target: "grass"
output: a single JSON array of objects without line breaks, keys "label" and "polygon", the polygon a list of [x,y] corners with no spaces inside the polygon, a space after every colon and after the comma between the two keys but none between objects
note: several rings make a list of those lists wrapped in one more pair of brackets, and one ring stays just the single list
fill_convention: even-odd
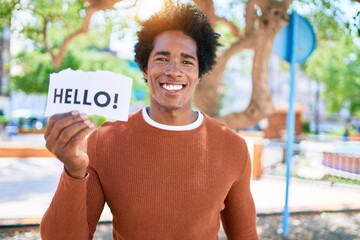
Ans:
[{"label": "grass", "polygon": [[322,180],[329,181],[335,183],[343,183],[356,185],[360,185],[360,180],[355,179],[351,179],[347,178],[339,177],[331,175],[325,175]]}]

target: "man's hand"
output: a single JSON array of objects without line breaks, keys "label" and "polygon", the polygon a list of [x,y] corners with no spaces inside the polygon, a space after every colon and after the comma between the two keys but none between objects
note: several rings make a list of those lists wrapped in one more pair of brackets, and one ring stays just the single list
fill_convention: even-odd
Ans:
[{"label": "man's hand", "polygon": [[87,167],[89,163],[89,159],[87,153],[87,143],[86,136],[93,130],[94,126],[88,119],[87,114],[81,114],[77,111],[74,111],[66,113],[53,115],[49,120],[47,128],[44,135],[47,149],[53,153],[65,166],[65,168],[70,176],[80,179],[85,177]]}]

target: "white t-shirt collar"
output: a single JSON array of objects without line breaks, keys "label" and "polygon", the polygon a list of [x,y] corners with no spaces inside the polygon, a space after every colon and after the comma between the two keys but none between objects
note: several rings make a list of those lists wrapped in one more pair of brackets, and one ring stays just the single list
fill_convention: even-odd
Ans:
[{"label": "white t-shirt collar", "polygon": [[202,124],[204,117],[202,113],[198,110],[193,110],[196,111],[198,114],[198,116],[196,120],[192,123],[187,125],[179,126],[175,126],[162,124],[152,120],[147,112],[146,108],[145,106],[142,110],[142,115],[145,121],[150,125],[157,128],[165,130],[174,131],[183,131],[196,129],[198,127]]}]

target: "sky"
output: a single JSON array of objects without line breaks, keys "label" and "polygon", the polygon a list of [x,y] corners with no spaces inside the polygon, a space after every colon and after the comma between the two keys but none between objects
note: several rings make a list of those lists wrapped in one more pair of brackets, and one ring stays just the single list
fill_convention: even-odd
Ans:
[{"label": "sky", "polygon": [[[133,51],[133,47],[136,41],[135,33],[138,28],[137,24],[133,21],[128,21],[128,28],[121,34],[114,32],[111,39],[110,48],[115,51],[118,52],[118,56],[122,58],[132,60],[134,55]],[[136,8],[129,8],[125,11],[123,7],[129,7],[135,1],[131,0],[124,0],[124,1],[114,6],[118,10],[117,14],[120,19],[129,19],[136,13],[138,14],[140,19],[144,20],[150,16],[155,12],[161,9],[162,4],[162,0],[139,0]],[[353,3],[349,0],[341,0],[341,7],[344,11],[346,16],[353,16],[360,11],[360,4]],[[27,42],[22,39],[18,39],[13,34],[12,39],[12,43],[11,45],[13,54],[20,50],[21,46],[24,46],[24,42]],[[22,15],[19,19],[21,19],[24,21],[28,21],[31,16]],[[215,0],[218,4],[229,0]],[[306,9],[300,9],[298,12],[301,14],[302,10],[306,12]],[[185,2],[190,2],[188,1],[182,1]],[[32,44],[27,44],[30,46]]]},{"label": "sky", "polygon": [[[163,0],[142,0],[138,1],[137,7],[128,9],[124,12],[124,7],[126,7],[135,1],[126,1],[126,0],[115,5],[115,7],[118,11],[119,15],[124,19],[129,19],[137,13],[140,19],[144,20],[151,16],[155,12],[160,10],[162,5]],[[133,47],[136,41],[135,33],[138,26],[133,22],[129,21],[130,28],[127,29],[125,34],[121,34],[123,37],[119,38],[120,34],[114,32],[111,39],[110,48],[111,49],[117,52],[119,57],[126,59],[132,60],[134,55],[133,51]],[[355,16],[360,10],[360,3],[355,3],[350,0],[342,0],[336,5],[344,11],[343,17],[351,20],[351,16]],[[294,1],[296,7],[299,14],[305,14],[311,9],[303,8],[299,8],[300,5]],[[215,0],[215,6],[219,6],[230,0]],[[183,3],[192,2],[188,0],[186,1],[184,0]],[[239,11],[242,9],[238,9]]]}]

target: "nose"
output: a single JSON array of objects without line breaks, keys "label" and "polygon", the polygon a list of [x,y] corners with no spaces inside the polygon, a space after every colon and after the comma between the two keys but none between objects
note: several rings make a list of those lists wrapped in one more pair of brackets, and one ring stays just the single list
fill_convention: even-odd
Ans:
[{"label": "nose", "polygon": [[182,75],[182,71],[180,67],[179,68],[179,63],[175,61],[170,61],[165,70],[165,75],[176,77],[178,77]]}]

